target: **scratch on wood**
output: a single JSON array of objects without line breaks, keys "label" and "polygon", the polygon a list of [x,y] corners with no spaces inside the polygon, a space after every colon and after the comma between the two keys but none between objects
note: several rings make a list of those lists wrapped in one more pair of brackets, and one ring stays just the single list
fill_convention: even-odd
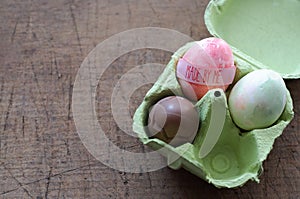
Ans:
[{"label": "scratch on wood", "polygon": [[62,198],[60,197],[61,191],[61,185],[62,187],[61,177],[59,177],[59,183],[60,181],[59,185],[58,194],[57,198]]},{"label": "scratch on wood", "polygon": [[0,196],[3,195],[13,192],[19,189],[20,188],[17,188],[10,190],[2,192],[1,194],[0,192]]},{"label": "scratch on wood", "polygon": [[13,85],[12,90],[10,96],[9,102],[5,117],[4,126],[3,130],[4,132],[7,128],[8,122],[7,124],[9,116],[12,105],[14,92],[14,87]]},{"label": "scratch on wood", "polygon": [[119,172],[121,175],[122,180],[124,185],[125,185],[125,198],[128,198],[129,196],[129,192],[128,183],[129,181],[127,177],[127,173],[125,172]]},{"label": "scratch on wood", "polygon": [[67,155],[71,156],[69,155],[71,155],[69,147],[68,138],[67,141],[63,141],[65,142],[66,149],[67,151]]},{"label": "scratch on wood", "polygon": [[15,36],[18,23],[18,20],[17,20],[14,27],[11,37],[11,43],[13,43]]},{"label": "scratch on wood", "polygon": [[152,4],[149,0],[147,0],[147,2],[149,5],[152,11],[156,16],[159,20],[160,19],[159,15],[154,8]]},{"label": "scratch on wood", "polygon": [[[108,33],[110,21],[109,19],[110,19],[109,15],[104,15],[106,16],[105,23],[105,34],[107,37]],[[99,9],[98,6],[97,9]]]},{"label": "scratch on wood", "polygon": [[[79,167],[78,167],[71,169],[66,170],[55,174],[52,174],[50,175],[51,178],[63,175],[64,174],[75,171],[85,168],[95,165],[99,164],[97,163],[93,164],[90,164]],[[38,182],[44,180],[45,180],[50,176],[45,177],[47,178],[44,178],[30,182],[29,182],[23,185],[26,185]]]},{"label": "scratch on wood", "polygon": [[71,73],[71,64],[70,64],[69,79],[69,84],[68,99],[68,120],[69,120],[73,119],[71,117],[71,109],[72,97],[73,87],[73,83]]},{"label": "scratch on wood", "polygon": [[24,139],[25,136],[25,118],[23,114],[22,119],[22,133]]},{"label": "scratch on wood", "polygon": [[193,25],[190,25],[189,29],[190,33],[190,36],[193,37]]},{"label": "scratch on wood", "polygon": [[[153,187],[151,178],[149,172],[146,172],[148,183],[149,181],[149,185],[150,191],[152,188]],[[141,144],[142,152],[145,153],[146,153],[145,146],[144,145],[140,143]],[[141,170],[140,174],[141,176],[144,172],[145,171]]]},{"label": "scratch on wood", "polygon": [[3,79],[1,83],[0,94],[1,97],[0,98],[0,104],[2,101],[2,96],[4,89],[4,80]]},{"label": "scratch on wood", "polygon": [[[27,195],[31,198],[33,199],[33,197],[30,193],[24,186],[11,172],[4,164],[3,166],[4,168],[9,174],[17,183],[19,186],[19,188],[22,188]],[[1,195],[3,195],[2,192]],[[10,190],[9,192],[11,192]],[[6,193],[8,193],[7,191]]]},{"label": "scratch on wood", "polygon": [[[34,69],[34,65],[35,64],[31,63],[31,68],[33,73],[34,81],[36,83],[38,90],[40,96],[42,96],[41,89],[38,81],[37,76]],[[44,108],[44,112],[45,112],[48,123],[50,121],[49,116],[49,114],[47,110],[46,106],[44,102],[42,102],[43,108]]]},{"label": "scratch on wood", "polygon": [[35,136],[37,141],[39,141],[39,136],[38,132],[39,128],[37,119],[34,120],[35,132]]},{"label": "scratch on wood", "polygon": [[130,2],[127,2],[128,18],[128,23],[132,22],[131,21],[131,18],[132,14],[130,6]]},{"label": "scratch on wood", "polygon": [[[23,186],[30,185],[44,180],[48,180],[48,178],[52,178],[54,177],[61,176],[67,173],[79,170],[84,168],[93,166],[98,164],[100,163],[93,163],[95,164],[90,164],[75,168],[66,170],[55,174],[54,175],[51,170],[51,173],[51,174],[44,178],[43,178],[29,182],[21,184]],[[17,190],[21,187],[5,191],[1,193],[0,194],[1,195],[6,194]],[[10,173],[9,171],[10,175],[13,175]],[[8,170],[7,168],[4,169]]]},{"label": "scratch on wood", "polygon": [[272,193],[274,194],[273,197],[276,196],[276,198],[280,198],[279,194],[278,193],[274,187],[275,187],[273,183],[269,184],[269,183],[266,185],[270,188]]},{"label": "scratch on wood", "polygon": [[82,54],[82,48],[80,39],[79,34],[78,28],[76,20],[73,9],[73,6],[74,2],[72,1],[69,7],[70,9],[72,21],[75,29],[76,35],[80,50],[81,56]]},{"label": "scratch on wood", "polygon": [[276,166],[276,173],[278,173],[278,171],[281,161],[281,159],[280,156]]},{"label": "scratch on wood", "polygon": [[45,195],[45,199],[49,198],[48,197],[49,192],[49,188],[51,177],[52,171],[52,167],[50,167],[49,173],[47,178],[45,179],[47,179],[46,188]]},{"label": "scratch on wood", "polygon": [[[56,57],[57,56],[53,53],[55,55],[51,55],[53,56],[52,60],[52,64],[53,63],[55,68],[55,72],[57,75],[57,79],[60,79],[62,75],[61,74],[58,69],[58,63]],[[52,66],[51,68],[51,73],[50,71],[51,75],[53,74],[52,70]]]},{"label": "scratch on wood", "polygon": [[[93,177],[91,166],[90,161],[90,156],[86,157],[88,158],[88,167],[90,179],[92,179],[93,179]],[[92,180],[92,184],[93,182],[93,180]],[[92,185],[91,184],[91,186],[92,186]]]},{"label": "scratch on wood", "polygon": [[147,172],[147,178],[149,182],[150,188],[151,190],[153,186],[152,187],[152,182],[149,172]]}]

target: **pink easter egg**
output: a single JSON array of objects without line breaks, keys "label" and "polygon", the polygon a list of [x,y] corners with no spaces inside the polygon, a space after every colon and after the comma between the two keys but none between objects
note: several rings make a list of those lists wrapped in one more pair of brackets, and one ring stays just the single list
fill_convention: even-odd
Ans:
[{"label": "pink easter egg", "polygon": [[234,65],[234,60],[232,51],[230,47],[224,40],[217,38],[210,37],[196,42],[184,55],[178,62],[176,71],[177,77],[180,85],[185,96],[191,100],[195,101],[200,99],[206,94],[208,90],[216,88],[220,88],[225,91],[228,87],[233,81],[235,74],[236,67]]}]

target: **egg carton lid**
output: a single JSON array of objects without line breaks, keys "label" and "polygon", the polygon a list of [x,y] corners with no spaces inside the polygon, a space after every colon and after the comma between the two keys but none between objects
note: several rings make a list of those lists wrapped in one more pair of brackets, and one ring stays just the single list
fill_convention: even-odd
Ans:
[{"label": "egg carton lid", "polygon": [[296,0],[281,0],[265,1],[257,0],[245,1],[223,0],[211,0],[208,5],[205,12],[204,19],[209,32],[215,36],[224,39],[232,48],[236,60],[249,63],[253,70],[265,68],[271,69],[279,73],[284,79],[296,79],[300,78],[300,58],[299,54],[300,50],[300,11],[300,1]]}]

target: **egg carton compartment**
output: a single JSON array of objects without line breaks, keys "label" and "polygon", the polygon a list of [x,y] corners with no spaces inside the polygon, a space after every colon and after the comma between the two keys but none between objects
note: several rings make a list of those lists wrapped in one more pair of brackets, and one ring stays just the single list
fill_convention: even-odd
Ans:
[{"label": "egg carton compartment", "polygon": [[[292,119],[294,114],[293,109],[292,99],[287,89],[287,102],[284,111],[278,120],[272,126],[262,129],[255,129],[251,131],[246,131],[242,130],[235,125],[230,115],[227,103],[228,96],[233,85],[242,77],[255,69],[252,65],[242,59],[235,57],[235,62],[237,70],[233,84],[227,89],[226,93],[219,89],[215,89],[208,91],[206,95],[197,102],[195,102],[195,106],[198,112],[200,120],[199,130],[193,142],[184,144],[176,147],[156,138],[149,138],[147,131],[147,126],[149,110],[159,100],[168,96],[180,96],[185,97],[177,80],[175,69],[178,61],[184,54],[195,42],[191,42],[182,47],[175,52],[170,61],[156,82],[146,95],[143,101],[136,111],[133,120],[133,129],[138,135],[142,143],[148,145],[166,157],[170,168],[175,169],[183,168],[218,187],[224,187],[231,188],[241,186],[249,180],[254,180],[259,182],[259,176],[262,171],[262,164],[271,150],[274,142],[277,137],[281,135],[284,129]],[[204,158],[200,158],[200,150],[203,145],[207,135],[211,131],[210,127],[219,122],[218,117],[212,111],[215,104],[223,106],[226,115],[224,125],[219,138],[214,146]]]}]

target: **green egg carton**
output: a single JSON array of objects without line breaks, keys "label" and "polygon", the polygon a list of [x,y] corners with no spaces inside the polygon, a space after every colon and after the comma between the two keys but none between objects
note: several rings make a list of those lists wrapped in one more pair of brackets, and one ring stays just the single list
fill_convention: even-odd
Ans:
[{"label": "green egg carton", "polygon": [[[158,150],[168,159],[168,166],[173,169],[183,168],[187,170],[219,188],[224,187],[231,188],[241,186],[249,180],[259,181],[259,177],[263,170],[262,164],[272,149],[275,139],[281,135],[286,126],[290,123],[294,116],[292,99],[288,89],[286,106],[281,116],[272,126],[262,129],[256,129],[246,132],[237,127],[232,120],[227,103],[227,99],[232,87],[238,80],[251,71],[263,68],[268,68],[278,72],[285,78],[299,78],[300,67],[297,63],[297,56],[294,52],[300,45],[296,46],[298,40],[293,43],[289,39],[297,39],[293,32],[290,37],[287,29],[280,31],[279,25],[290,27],[297,22],[294,18],[288,23],[273,25],[271,24],[262,30],[258,30],[262,25],[266,25],[271,22],[271,18],[278,19],[289,16],[285,12],[279,11],[278,5],[290,9],[291,17],[300,16],[295,7],[299,10],[300,1],[260,1],[256,0],[252,1],[214,0],[209,3],[205,13],[205,22],[211,34],[224,39],[232,46],[237,70],[234,82],[225,93],[218,89],[211,90],[195,104],[200,120],[200,128],[193,142],[174,147],[156,138],[148,138],[147,133],[147,125],[149,108],[162,98],[173,95],[184,97],[176,77],[175,69],[178,61],[195,42],[188,43],[176,51],[153,87],[149,90],[141,104],[136,111],[133,120],[133,129],[138,135],[142,143],[151,146],[154,150]],[[212,109],[216,104],[224,107],[225,122],[218,140],[210,152],[203,158],[199,158],[199,151],[212,127],[219,120]],[[262,12],[266,12],[267,19],[252,21],[251,17],[262,17]],[[278,53],[287,54],[286,60],[280,60]],[[286,36],[282,36],[282,41],[277,40],[277,32]],[[271,45],[277,45],[283,48],[279,51],[279,47],[273,50]],[[292,47],[294,51],[288,54],[284,51]],[[254,29],[246,28],[247,21]],[[249,41],[244,41],[243,34],[246,34]],[[300,25],[294,29],[300,32]],[[285,64],[285,69],[281,68],[280,64]],[[217,90],[222,95],[215,95]],[[266,33],[270,37],[263,37]],[[259,51],[265,52],[262,56]],[[244,29],[239,32],[234,30]],[[266,44],[262,43],[263,38]]]}]

